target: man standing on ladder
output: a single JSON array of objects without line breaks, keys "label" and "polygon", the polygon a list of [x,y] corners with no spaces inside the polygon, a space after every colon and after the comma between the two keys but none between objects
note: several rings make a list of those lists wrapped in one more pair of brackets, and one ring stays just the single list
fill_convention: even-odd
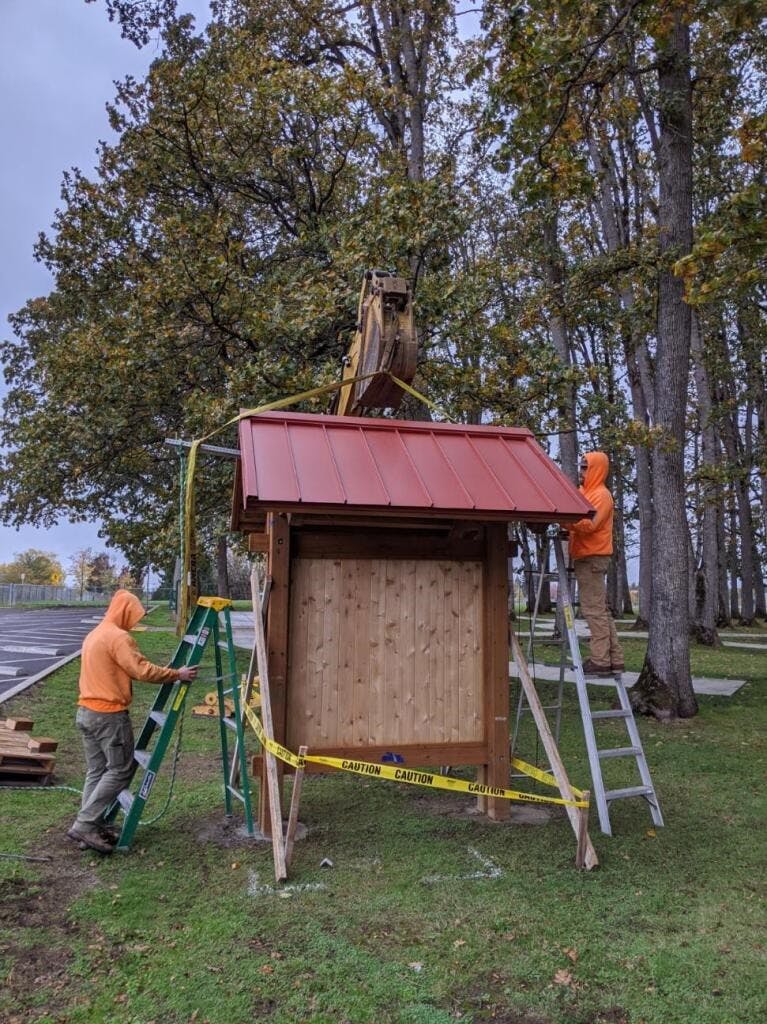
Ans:
[{"label": "man standing on ladder", "polygon": [[581,611],[590,629],[590,656],[583,664],[584,674],[606,677],[625,670],[624,657],[608,605],[605,578],[613,551],[613,498],[605,484],[609,471],[609,457],[601,450],[585,453],[580,462],[580,490],[597,511],[593,519],[584,518],[568,526],[569,549],[579,590]]},{"label": "man standing on ladder", "polygon": [[132,700],[132,680],[161,684],[182,680],[187,683],[197,677],[197,667],[168,668],[156,665],[144,658],[129,632],[146,613],[138,597],[125,590],[118,590],[113,597],[102,622],[86,636],[82,647],[78,708],[76,722],[82,737],[86,761],[86,773],[80,812],[67,834],[69,838],[103,854],[112,853],[117,836],[104,825],[103,816],[118,794],[130,781],[134,768],[134,737],[128,710]]}]

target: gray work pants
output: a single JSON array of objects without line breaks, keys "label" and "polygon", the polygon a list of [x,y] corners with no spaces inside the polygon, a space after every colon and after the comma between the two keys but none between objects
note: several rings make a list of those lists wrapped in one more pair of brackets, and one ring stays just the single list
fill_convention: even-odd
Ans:
[{"label": "gray work pants", "polygon": [[84,707],[78,707],[75,723],[82,736],[86,762],[86,773],[80,810],[74,824],[83,828],[93,828],[102,822],[104,813],[116,797],[129,784],[133,770],[134,740],[132,726],[128,712],[96,712]]}]

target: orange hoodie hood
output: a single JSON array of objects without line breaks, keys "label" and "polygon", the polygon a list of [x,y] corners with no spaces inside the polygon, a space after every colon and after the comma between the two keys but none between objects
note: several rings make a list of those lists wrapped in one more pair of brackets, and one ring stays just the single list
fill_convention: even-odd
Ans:
[{"label": "orange hoodie hood", "polygon": [[82,646],[78,704],[93,711],[107,713],[127,711],[132,699],[132,679],[161,684],[176,681],[179,677],[178,670],[153,664],[144,657],[129,632],[146,613],[138,597],[125,590],[118,590],[114,595],[102,622],[86,636]]},{"label": "orange hoodie hood", "polygon": [[139,599],[129,591],[123,589],[116,591],[104,616],[104,621],[109,622],[126,631],[131,630],[145,614],[145,610]]},{"label": "orange hoodie hood", "polygon": [[609,471],[609,460],[607,454],[601,451],[593,451],[585,454],[583,458],[587,464],[587,468],[584,478],[584,482],[581,489],[587,499],[590,491],[595,491],[600,487],[605,484]]}]

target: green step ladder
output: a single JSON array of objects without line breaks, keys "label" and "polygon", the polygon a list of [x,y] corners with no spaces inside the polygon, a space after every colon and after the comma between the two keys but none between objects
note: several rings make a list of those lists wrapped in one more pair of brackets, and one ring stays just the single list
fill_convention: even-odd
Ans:
[{"label": "green step ladder", "polygon": [[[202,660],[208,641],[212,638],[214,642],[220,740],[224,781],[225,814],[232,815],[232,799],[236,798],[243,804],[248,835],[255,835],[245,748],[243,715],[231,623],[231,600],[215,597],[200,597],[169,667],[196,666]],[[161,685],[142,729],[135,743],[133,775],[128,787],[121,791],[105,815],[105,820],[111,823],[121,809],[124,814],[122,828],[115,849],[124,852],[129,850],[174,732],[182,716],[189,687],[196,684],[179,681]],[[231,693],[235,713],[233,719],[226,716],[225,697]],[[229,734],[231,730],[236,736],[232,765],[230,770]],[[222,654],[223,649],[227,652],[227,672],[225,676]],[[141,778],[134,792],[130,788],[136,775]],[[222,639],[219,615],[224,618],[224,634]],[[224,688],[224,679],[231,680],[231,687]],[[239,788],[232,782],[238,775],[240,782]],[[232,771],[236,763],[240,772]]]}]

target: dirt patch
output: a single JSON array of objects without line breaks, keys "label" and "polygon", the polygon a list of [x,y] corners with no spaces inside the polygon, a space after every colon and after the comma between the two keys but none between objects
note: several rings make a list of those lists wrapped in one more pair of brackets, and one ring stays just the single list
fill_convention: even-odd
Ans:
[{"label": "dirt patch", "polygon": [[222,778],[221,754],[213,755],[194,753],[184,753],[182,750],[177,767],[177,778],[186,782],[195,781],[208,781]]},{"label": "dirt patch", "polygon": [[[0,953],[12,963],[3,980],[3,993],[0,1011],[4,1001],[11,1007],[19,1007],[28,1002],[30,994],[38,989],[46,991],[44,1012],[47,1019],[59,1020],[59,1011],[66,1012],[67,1018],[72,1007],[72,995],[79,983],[78,979],[72,977],[70,970],[74,955],[69,949],[47,944],[43,945],[21,948],[4,944],[0,947]],[[44,1008],[28,1008],[1,1018],[9,1024],[17,1024],[38,1019]]]},{"label": "dirt patch", "polygon": [[2,980],[2,994],[0,998],[0,1019],[11,1024],[22,1024],[39,1018],[42,1010],[30,1005],[30,993],[44,992],[46,1019],[63,1020],[71,1010],[80,981],[70,971],[73,959],[72,940],[80,931],[79,926],[69,919],[69,908],[79,896],[100,884],[92,868],[92,861],[58,830],[51,830],[43,835],[34,850],[34,856],[48,859],[34,863],[40,874],[39,880],[13,878],[0,881],[0,956],[9,965]]},{"label": "dirt patch", "polygon": [[10,879],[0,882],[0,922],[10,926],[69,929],[66,915],[70,905],[84,893],[100,884],[91,866],[93,861],[81,853],[72,841],[67,839],[62,831],[52,830],[43,835],[34,850],[34,857],[47,858],[34,863],[41,876],[39,881],[24,879]]},{"label": "dirt patch", "polygon": [[598,1011],[594,1016],[589,1018],[588,1024],[629,1024],[629,1016],[627,1011],[620,1007],[613,1007],[608,1009]]},{"label": "dirt patch", "polygon": [[[248,835],[243,818],[226,818],[222,810],[217,810],[204,817],[196,817],[179,826],[183,830],[193,834],[196,842],[203,845],[212,845],[224,849],[246,849],[254,846],[271,845],[271,837],[264,835],[257,830],[255,836]],[[297,826],[295,840],[302,841],[308,833],[307,827],[300,821]],[[283,827],[288,824],[284,820]]]},{"label": "dirt patch", "polygon": [[421,813],[436,817],[460,818],[507,826],[522,825],[545,825],[552,819],[552,811],[542,805],[519,803],[513,804],[509,820],[502,822],[493,822],[477,809],[475,798],[439,794],[435,795],[418,794],[412,801]]}]

